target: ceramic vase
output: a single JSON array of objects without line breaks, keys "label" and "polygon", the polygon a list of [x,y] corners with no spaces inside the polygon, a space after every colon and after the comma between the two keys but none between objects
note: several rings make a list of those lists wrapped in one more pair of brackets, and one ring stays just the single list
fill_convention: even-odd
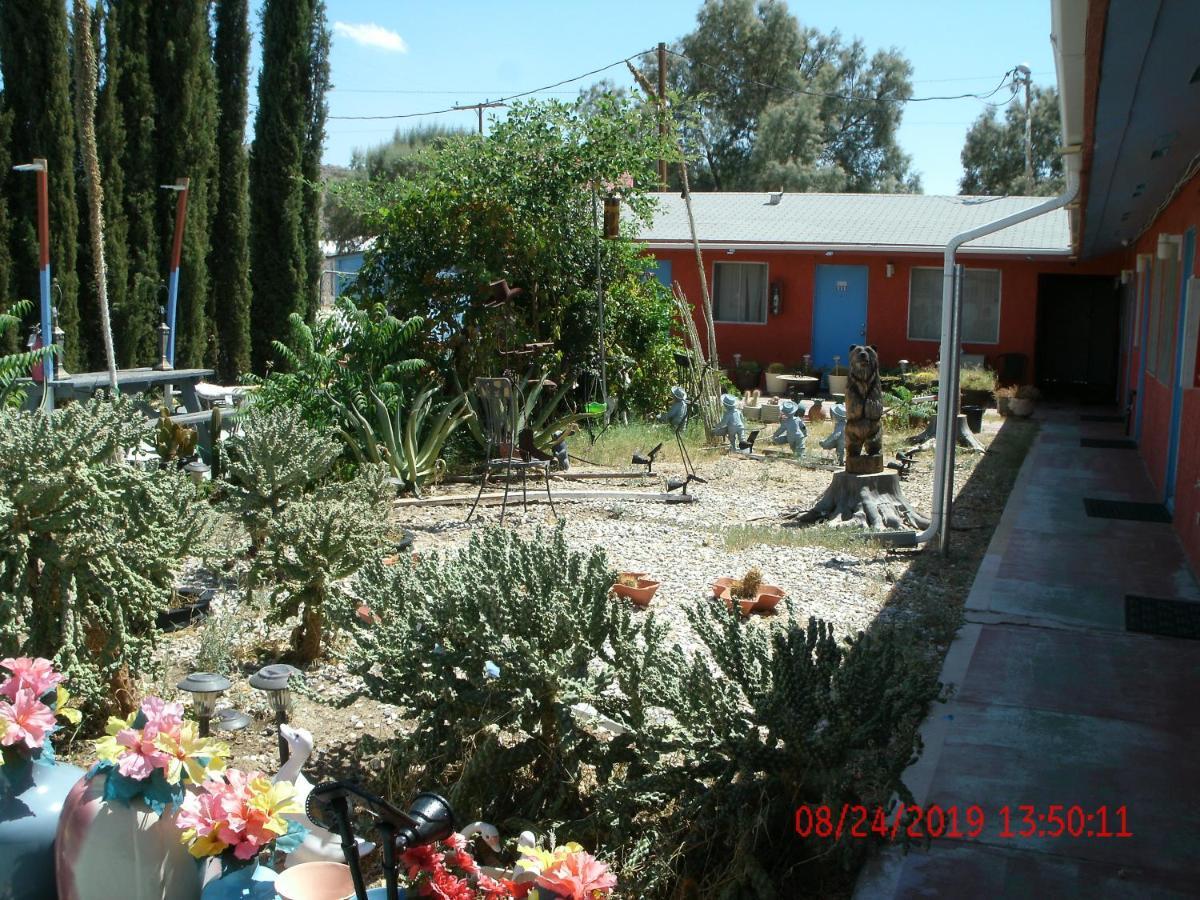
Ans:
[{"label": "ceramic vase", "polygon": [[67,796],[59,823],[55,850],[59,900],[185,900],[200,900],[202,879],[202,865],[187,852],[169,808],[161,817],[139,798],[127,803],[102,799],[106,777],[103,773],[79,781]]},{"label": "ceramic vase", "polygon": [[268,867],[254,863],[230,870],[207,883],[200,894],[201,900],[276,900],[275,884],[277,874]]},{"label": "ceramic vase", "polygon": [[0,773],[0,895],[7,900],[38,900],[56,896],[54,843],[63,804],[72,787],[84,777],[84,771],[74,766],[11,757]]}]

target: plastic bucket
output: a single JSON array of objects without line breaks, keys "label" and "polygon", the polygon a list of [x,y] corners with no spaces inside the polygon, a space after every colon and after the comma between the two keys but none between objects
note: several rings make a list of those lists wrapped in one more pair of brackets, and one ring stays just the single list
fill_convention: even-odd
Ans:
[{"label": "plastic bucket", "polygon": [[982,423],[983,407],[976,405],[964,405],[960,408],[966,419],[967,424],[972,433],[978,434],[982,429]]}]

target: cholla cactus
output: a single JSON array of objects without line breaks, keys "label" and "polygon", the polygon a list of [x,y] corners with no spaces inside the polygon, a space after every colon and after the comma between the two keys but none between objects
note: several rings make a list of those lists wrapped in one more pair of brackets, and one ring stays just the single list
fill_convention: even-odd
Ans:
[{"label": "cholla cactus", "polygon": [[265,543],[273,519],[280,515],[288,503],[306,494],[329,475],[341,449],[337,441],[307,425],[296,411],[286,407],[268,409],[255,405],[244,418],[242,433],[223,442],[224,461],[221,467],[233,499],[250,534],[252,547],[257,550]]},{"label": "cholla cactus", "polygon": [[74,689],[90,708],[120,706],[133,698],[114,696],[114,688],[150,665],[155,617],[169,601],[174,566],[202,538],[209,521],[191,483],[175,471],[146,471],[121,462],[126,450],[152,437],[154,427],[128,398],[71,404],[52,413],[0,411],[0,553],[0,653],[53,657],[70,676]]},{"label": "cholla cactus", "polygon": [[270,618],[280,622],[298,614],[301,620],[292,633],[292,642],[301,661],[308,662],[320,656],[326,621],[347,621],[354,606],[344,584],[371,556],[378,556],[388,531],[389,499],[395,494],[383,466],[363,467],[356,478],[346,483],[331,483],[287,505],[274,521],[263,554],[259,555],[257,568],[277,580]]}]

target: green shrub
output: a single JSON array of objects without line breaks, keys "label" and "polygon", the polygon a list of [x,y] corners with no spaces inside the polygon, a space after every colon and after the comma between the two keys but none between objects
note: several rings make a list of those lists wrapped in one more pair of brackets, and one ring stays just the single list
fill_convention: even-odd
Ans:
[{"label": "green shrub", "polygon": [[909,428],[918,422],[928,422],[936,413],[936,403],[926,400],[918,400],[916,394],[908,388],[897,384],[892,386],[883,397],[889,423],[900,428]]},{"label": "green shrub", "polygon": [[[24,391],[16,386],[16,379],[28,375],[32,366],[45,359],[56,352],[55,345],[38,349],[4,355],[0,355],[0,406],[19,407],[24,399]],[[0,342],[5,340],[5,334],[20,327],[22,317],[28,315],[33,306],[29,300],[16,301],[8,311],[0,313]]]},{"label": "green shrub", "polygon": [[778,362],[774,362],[769,365],[766,371],[771,374],[782,374],[789,371],[787,367],[783,364]]},{"label": "green shrub", "polygon": [[69,404],[51,413],[0,410],[0,653],[52,657],[68,675],[72,689],[91,712],[129,707],[131,679],[151,667],[155,618],[169,604],[174,567],[202,538],[210,521],[189,480],[176,471],[149,471],[124,463],[125,453],[143,441],[152,442],[155,427],[128,398]]},{"label": "green shrub", "polygon": [[292,633],[292,645],[300,662],[308,663],[320,656],[328,624],[347,623],[355,606],[345,584],[370,557],[378,558],[389,528],[389,502],[394,493],[384,466],[364,466],[350,482],[331,482],[288,504],[273,522],[263,551],[256,559],[257,574],[275,580],[269,621],[282,622],[296,615],[301,620]]},{"label": "green shrub", "polygon": [[992,370],[977,366],[965,366],[960,369],[960,390],[977,390],[994,392],[998,384],[997,374]]},{"label": "green shrub", "polygon": [[257,549],[264,544],[272,524],[289,502],[309,492],[330,475],[341,448],[337,440],[309,426],[298,411],[290,407],[273,408],[256,402],[241,419],[242,431],[222,443],[223,462],[221,468],[229,495],[249,532],[252,548]]}]

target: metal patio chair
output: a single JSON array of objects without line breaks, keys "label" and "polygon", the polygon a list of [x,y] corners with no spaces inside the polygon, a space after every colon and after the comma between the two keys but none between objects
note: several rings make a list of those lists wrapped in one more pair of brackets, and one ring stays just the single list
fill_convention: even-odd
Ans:
[{"label": "metal patio chair", "polygon": [[553,502],[550,483],[551,459],[539,459],[519,448],[518,413],[523,401],[510,378],[476,378],[475,392],[479,402],[486,445],[484,470],[477,495],[466,520],[471,521],[491,474],[502,469],[505,473],[503,498],[499,523],[503,524],[513,472],[519,472],[521,477],[523,508],[527,509],[527,472],[532,469],[540,469],[544,477],[547,497],[552,513],[558,518]]}]

